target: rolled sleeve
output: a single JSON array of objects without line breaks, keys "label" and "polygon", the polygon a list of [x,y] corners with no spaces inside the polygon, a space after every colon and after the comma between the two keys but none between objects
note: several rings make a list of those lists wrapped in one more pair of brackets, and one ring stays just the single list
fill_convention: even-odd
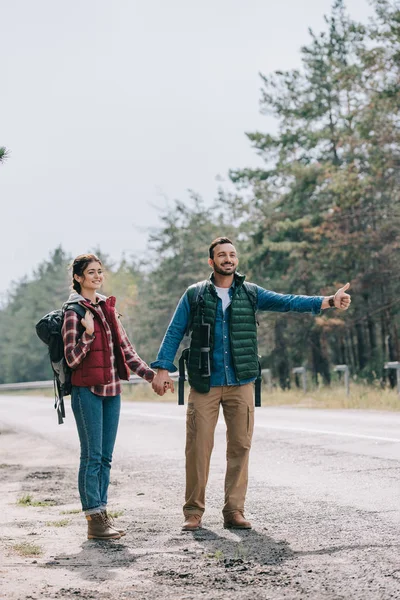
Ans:
[{"label": "rolled sleeve", "polygon": [[267,290],[258,286],[257,287],[258,296],[257,299],[257,308],[262,311],[285,312],[289,312],[310,313],[315,315],[320,314],[323,297],[321,296],[310,296],[286,294],[281,294]]},{"label": "rolled sleeve", "polygon": [[85,330],[82,335],[81,340],[82,343],[85,344],[91,344],[95,337],[94,333],[90,335]]},{"label": "rolled sleeve", "polygon": [[181,298],[168,327],[160,346],[156,360],[149,365],[153,368],[165,369],[171,372],[176,372],[177,368],[174,364],[174,360],[180,344],[185,334],[189,322],[190,312],[190,305],[186,292]]},{"label": "rolled sleeve", "polygon": [[314,299],[312,310],[312,314],[317,315],[321,313],[321,307],[323,300],[324,297],[322,296],[316,296],[312,299]]}]

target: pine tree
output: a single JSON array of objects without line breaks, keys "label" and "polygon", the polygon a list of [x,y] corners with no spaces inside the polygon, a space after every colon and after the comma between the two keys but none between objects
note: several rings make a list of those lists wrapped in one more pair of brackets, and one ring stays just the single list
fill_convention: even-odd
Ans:
[{"label": "pine tree", "polygon": [[2,146],[4,147],[0,147],[0,164],[4,163],[9,153],[6,147]]},{"label": "pine tree", "polygon": [[[329,361],[338,361],[337,347],[343,348],[342,356],[359,372],[372,375],[385,360],[399,355],[396,349],[398,278],[389,278],[388,273],[398,270],[397,234],[399,222],[398,181],[398,153],[399,11],[387,2],[377,1],[377,19],[371,29],[352,22],[347,15],[342,0],[335,0],[330,18],[326,18],[327,31],[316,35],[310,30],[311,44],[302,49],[302,69],[262,77],[264,86],[261,103],[263,112],[273,114],[279,122],[278,134],[251,133],[248,137],[265,162],[265,169],[232,171],[231,178],[240,187],[251,189],[253,196],[246,206],[248,218],[254,225],[249,237],[248,253],[252,274],[268,287],[292,293],[323,294],[331,293],[336,285],[351,279],[354,298],[352,311],[346,315],[336,314],[330,319],[325,315],[313,322],[289,318],[286,341],[281,327],[275,327],[275,348],[285,346],[290,361],[308,361],[312,366],[316,380],[318,372],[329,383]],[[303,339],[303,351],[299,352],[299,340]]]}]

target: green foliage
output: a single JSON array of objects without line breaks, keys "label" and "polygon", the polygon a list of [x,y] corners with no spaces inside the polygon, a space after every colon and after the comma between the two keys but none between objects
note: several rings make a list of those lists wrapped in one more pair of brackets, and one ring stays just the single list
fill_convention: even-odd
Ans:
[{"label": "green foliage", "polygon": [[4,162],[8,156],[9,153],[6,147],[2,146],[0,146],[0,164]]},{"label": "green foliage", "polygon": [[7,305],[0,311],[0,382],[41,380],[52,378],[46,348],[36,335],[35,324],[44,314],[61,306],[68,295],[68,279],[67,270],[68,258],[64,253],[61,248],[57,248],[51,255],[49,260],[42,263],[35,272],[31,281],[26,278],[17,283],[9,293]]},{"label": "green foliage", "polygon": [[[0,311],[0,383],[45,380],[53,378],[48,357],[47,347],[36,336],[35,325],[44,314],[61,307],[70,294],[71,276],[68,269],[71,259],[60,247],[52,252],[49,259],[40,264],[29,281],[27,277],[15,284],[9,294],[5,305]],[[106,276],[105,293],[114,293],[118,299],[118,310],[123,315],[122,320],[130,335],[134,334],[132,318],[137,301],[137,282],[140,277],[136,266],[124,260],[117,266],[112,265],[106,257],[100,256],[107,269]]]},{"label": "green foliage", "polygon": [[27,542],[22,542],[14,545],[12,547],[15,552],[22,556],[39,556],[44,553],[42,549],[39,545]]},{"label": "green foliage", "polygon": [[375,22],[368,27],[352,22],[347,15],[342,0],[334,1],[331,17],[326,18],[327,30],[317,35],[310,31],[311,43],[302,49],[302,69],[263,76],[262,112],[275,115],[279,125],[276,136],[257,132],[247,134],[255,149],[265,162],[265,170],[238,170],[231,173],[232,180],[247,192],[247,216],[253,225],[247,250],[250,274],[260,284],[283,292],[327,295],[349,279],[354,297],[351,311],[344,315],[335,313],[312,321],[294,315],[269,319],[275,323],[275,350],[266,353],[262,330],[260,335],[265,364],[280,372],[282,385],[286,384],[290,366],[307,363],[329,383],[329,362],[348,362],[353,371],[369,377],[381,375],[384,360],[399,358],[397,327],[399,319],[398,241],[399,215],[398,169],[399,161],[399,32],[400,12],[397,3],[375,2],[377,12]]},{"label": "green foliage", "polygon": [[235,227],[215,208],[207,208],[198,196],[192,195],[190,205],[178,201],[162,218],[162,227],[151,236],[147,272],[138,291],[138,304],[132,319],[136,321],[135,334],[134,338],[140,354],[144,353],[150,360],[154,360],[156,354],[166,328],[181,296],[189,285],[197,281],[207,278],[211,272],[207,262],[209,245],[215,237],[223,235],[236,237]]},{"label": "green foliage", "polygon": [[[240,270],[259,285],[283,293],[328,295],[350,280],[353,303],[349,312],[326,311],[323,316],[260,314],[259,345],[263,366],[272,368],[283,388],[290,386],[291,367],[306,364],[312,369],[315,383],[320,375],[329,384],[332,364],[347,363],[353,373],[370,380],[388,377],[382,367],[385,360],[399,360],[400,267],[398,233],[400,224],[399,179],[400,153],[400,7],[398,1],[374,0],[375,16],[367,26],[351,21],[342,0],[335,0],[324,31],[318,34],[310,30],[310,43],[301,50],[302,68],[262,76],[261,111],[274,116],[278,125],[276,133],[256,131],[246,134],[265,166],[255,169],[246,168],[230,171],[236,192],[221,190],[211,208],[192,192],[189,203],[177,202],[162,216],[161,227],[152,233],[146,262],[140,265],[124,257],[118,265],[97,250],[108,271],[104,292],[116,294],[123,323],[139,354],[148,362],[154,359],[176,304],[188,285],[209,276],[208,247],[213,238],[223,234],[234,239],[240,255]],[[32,279],[17,282],[0,312],[0,382],[50,378],[46,349],[36,337],[33,324],[45,313],[61,305],[68,294],[67,257],[59,247],[37,270]]]},{"label": "green foliage", "polygon": [[124,511],[119,510],[121,511],[108,511],[108,515],[112,518],[115,519],[121,517],[119,516],[123,516],[124,512]]},{"label": "green foliage", "polygon": [[46,522],[46,526],[53,527],[65,527],[69,525],[70,521],[69,519],[61,519],[57,521],[48,521]]},{"label": "green foliage", "polygon": [[38,501],[34,500],[30,494],[25,494],[17,500],[17,504],[21,506],[30,506],[37,507],[52,506],[56,505],[56,502],[52,500],[48,500]]}]

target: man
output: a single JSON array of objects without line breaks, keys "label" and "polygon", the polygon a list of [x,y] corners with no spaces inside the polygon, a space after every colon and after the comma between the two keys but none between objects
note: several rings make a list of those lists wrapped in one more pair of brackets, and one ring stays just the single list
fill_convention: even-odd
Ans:
[{"label": "man", "polygon": [[201,527],[201,521],[205,508],[205,494],[215,430],[221,403],[227,428],[227,465],[225,481],[224,528],[251,529],[251,523],[244,518],[244,505],[248,479],[248,464],[254,424],[254,405],[253,396],[254,382],[258,375],[257,330],[255,310],[285,312],[289,311],[319,313],[321,309],[335,307],[344,310],[348,309],[351,300],[346,291],[349,287],[349,282],[332,297],[286,295],[278,294],[244,282],[245,277],[237,273],[238,259],[236,251],[230,239],[221,236],[210,244],[208,263],[213,270],[209,280],[190,286],[181,298],[164,337],[156,361],[150,365],[158,370],[152,384],[155,392],[162,396],[168,388],[174,391],[174,384],[168,373],[177,370],[173,362],[180,343],[189,327],[192,331],[187,369],[191,388],[188,401],[186,427],[186,492],[183,510],[185,519],[182,529],[192,531]]}]

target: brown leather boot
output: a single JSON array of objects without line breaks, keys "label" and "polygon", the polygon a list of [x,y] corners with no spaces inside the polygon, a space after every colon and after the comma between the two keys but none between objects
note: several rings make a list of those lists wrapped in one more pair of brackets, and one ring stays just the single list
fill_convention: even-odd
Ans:
[{"label": "brown leather boot", "polygon": [[201,515],[195,514],[189,514],[185,516],[185,521],[182,527],[182,531],[194,531],[200,528],[201,528],[202,524],[201,519]]},{"label": "brown leather boot", "polygon": [[119,533],[121,537],[126,535],[126,534],[125,530],[121,529],[119,529],[116,525],[114,520],[107,512],[107,510],[103,510],[102,512],[104,515],[106,520],[110,527],[114,529]]},{"label": "brown leather boot", "polygon": [[251,523],[245,519],[243,514],[240,510],[232,513],[225,517],[224,522],[224,528],[231,529],[251,529],[252,527]]},{"label": "brown leather boot", "polygon": [[89,515],[85,515],[88,522],[88,531],[87,535],[88,539],[100,539],[105,540],[116,539],[120,539],[121,536],[119,532],[110,525],[108,521],[105,517],[103,512],[100,512]]}]

